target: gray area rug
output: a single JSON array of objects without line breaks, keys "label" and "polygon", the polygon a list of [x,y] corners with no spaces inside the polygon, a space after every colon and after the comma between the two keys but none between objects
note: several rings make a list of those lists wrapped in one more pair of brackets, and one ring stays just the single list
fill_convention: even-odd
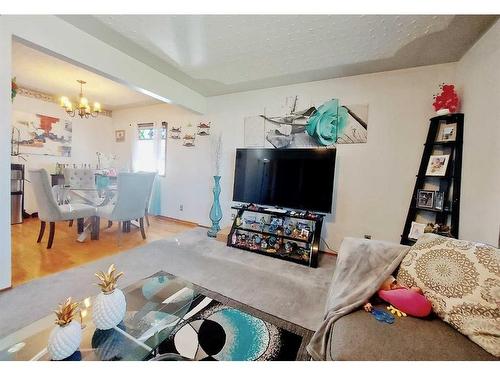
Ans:
[{"label": "gray area rug", "polygon": [[118,284],[121,288],[161,270],[171,273],[203,287],[311,330],[316,330],[322,322],[327,293],[332,279],[336,256],[321,254],[318,269],[311,268],[285,261],[229,247],[223,243],[207,237],[205,228],[195,228],[173,237],[161,240],[78,267],[38,279],[0,293],[0,336],[4,336],[32,322],[49,315],[59,303],[69,296],[78,299],[97,294],[95,272],[106,269],[112,263],[116,263],[117,269],[126,272]]}]

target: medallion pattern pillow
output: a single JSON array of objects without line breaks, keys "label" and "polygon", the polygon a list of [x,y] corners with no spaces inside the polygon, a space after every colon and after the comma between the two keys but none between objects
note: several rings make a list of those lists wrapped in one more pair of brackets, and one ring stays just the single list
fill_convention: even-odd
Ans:
[{"label": "medallion pattern pillow", "polygon": [[500,357],[500,250],[492,246],[474,242],[458,240],[431,234],[424,234],[410,250],[403,260],[397,275],[397,280],[408,286],[416,286],[421,288],[426,296],[432,304],[434,312],[443,320],[476,343],[495,356]]}]

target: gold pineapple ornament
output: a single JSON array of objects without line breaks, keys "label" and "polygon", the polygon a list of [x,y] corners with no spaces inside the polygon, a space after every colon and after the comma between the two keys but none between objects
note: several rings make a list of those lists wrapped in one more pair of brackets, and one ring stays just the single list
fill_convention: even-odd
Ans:
[{"label": "gold pineapple ornament", "polygon": [[116,273],[115,265],[111,264],[106,273],[100,271],[94,275],[102,282],[96,284],[101,287],[101,291],[105,294],[110,294],[115,290],[118,278],[120,278],[123,274],[123,272]]},{"label": "gold pineapple ornament", "polygon": [[103,330],[111,329],[118,325],[124,318],[126,310],[126,302],[125,297],[122,291],[116,287],[117,281],[123,274],[123,272],[117,272],[114,264],[111,264],[106,272],[101,271],[95,274],[100,281],[97,285],[101,288],[101,293],[98,294],[93,305],[93,312],[92,317],[96,328]]},{"label": "gold pineapple ornament", "polygon": [[72,321],[79,306],[79,302],[72,302],[72,297],[68,297],[64,303],[60,304],[57,310],[53,310],[57,318],[55,322],[59,326],[63,327],[67,325]]},{"label": "gold pineapple ornament", "polygon": [[47,348],[48,353],[53,360],[62,360],[72,355],[79,348],[82,337],[82,331],[80,323],[75,320],[74,319],[79,306],[79,302],[72,302],[72,298],[69,297],[54,310],[56,317],[55,321],[56,325],[53,329],[49,337]]}]

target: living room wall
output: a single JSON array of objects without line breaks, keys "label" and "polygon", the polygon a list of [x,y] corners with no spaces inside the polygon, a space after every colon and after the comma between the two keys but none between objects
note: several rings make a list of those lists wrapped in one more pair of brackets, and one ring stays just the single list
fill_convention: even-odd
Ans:
[{"label": "living room wall", "polygon": [[[160,177],[161,189],[161,211],[164,216],[200,223],[206,223],[205,213],[206,209],[205,202],[208,198],[209,190],[208,181],[210,174],[206,167],[206,163],[210,141],[207,137],[198,137],[195,142],[195,147],[182,147],[182,140],[176,140],[168,137],[166,148],[167,154],[165,176]],[[115,143],[114,149],[117,156],[116,166],[120,169],[132,169],[132,143],[137,136],[136,123],[160,122],[167,121],[168,128],[181,126],[186,127],[190,122],[194,127],[204,118],[197,114],[177,106],[166,104],[153,105],[119,110],[113,112],[113,123],[116,130],[126,130],[125,142]],[[182,204],[182,211],[179,209]]]},{"label": "living room wall", "polygon": [[[330,247],[337,248],[344,236],[362,236],[367,233],[378,239],[399,241],[423,148],[430,117],[434,116],[432,101],[442,82],[455,82],[456,63],[447,64],[313,82],[213,97],[208,98],[208,113],[204,118],[182,108],[169,105],[160,105],[116,111],[113,117],[115,128],[133,129],[132,123],[144,121],[166,121],[176,126],[191,122],[195,125],[202,119],[212,121],[212,132],[223,134],[224,152],[221,202],[224,214],[222,226],[230,226],[235,152],[236,147],[244,147],[244,117],[266,113],[281,114],[287,97],[299,96],[299,109],[313,103],[326,101],[331,98],[339,98],[343,104],[369,104],[368,143],[338,145],[333,212],[327,216],[323,234]],[[162,181],[163,196],[162,215],[209,225],[208,213],[211,205],[212,171],[210,159],[210,140],[198,137],[194,148],[183,147],[179,141],[169,139],[167,147],[167,175]],[[121,161],[125,167],[131,156],[131,146],[126,143],[117,145]],[[184,211],[179,210],[179,204],[184,204]]]},{"label": "living room wall", "polygon": [[498,69],[500,58],[500,20],[464,55],[457,65],[457,80],[459,84],[463,104],[462,109],[465,115],[462,196],[460,219],[460,237],[469,240],[479,240],[499,247],[500,215],[500,111],[498,107],[500,100],[500,75]]},{"label": "living room wall", "polygon": [[368,142],[364,144],[345,144],[337,146],[336,172],[332,214],[327,216],[323,236],[332,248],[337,249],[345,236],[359,237],[368,234],[377,239],[399,242],[427,133],[430,117],[434,116],[432,101],[442,82],[455,82],[456,63],[447,64],[334,79],[213,97],[208,100],[209,118],[223,130],[226,154],[222,184],[222,202],[225,224],[229,223],[235,153],[235,147],[244,147],[243,117],[265,113],[282,115],[285,97],[299,95],[299,109],[305,108],[312,103],[321,103],[333,98],[339,98],[342,104],[368,104]]}]

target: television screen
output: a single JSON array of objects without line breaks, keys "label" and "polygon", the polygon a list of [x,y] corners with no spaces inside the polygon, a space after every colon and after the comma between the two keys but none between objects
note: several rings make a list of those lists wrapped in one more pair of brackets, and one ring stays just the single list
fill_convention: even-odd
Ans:
[{"label": "television screen", "polygon": [[327,213],[331,212],[334,178],[335,159],[336,149],[316,149],[237,149],[236,156],[233,201],[251,203]]}]

